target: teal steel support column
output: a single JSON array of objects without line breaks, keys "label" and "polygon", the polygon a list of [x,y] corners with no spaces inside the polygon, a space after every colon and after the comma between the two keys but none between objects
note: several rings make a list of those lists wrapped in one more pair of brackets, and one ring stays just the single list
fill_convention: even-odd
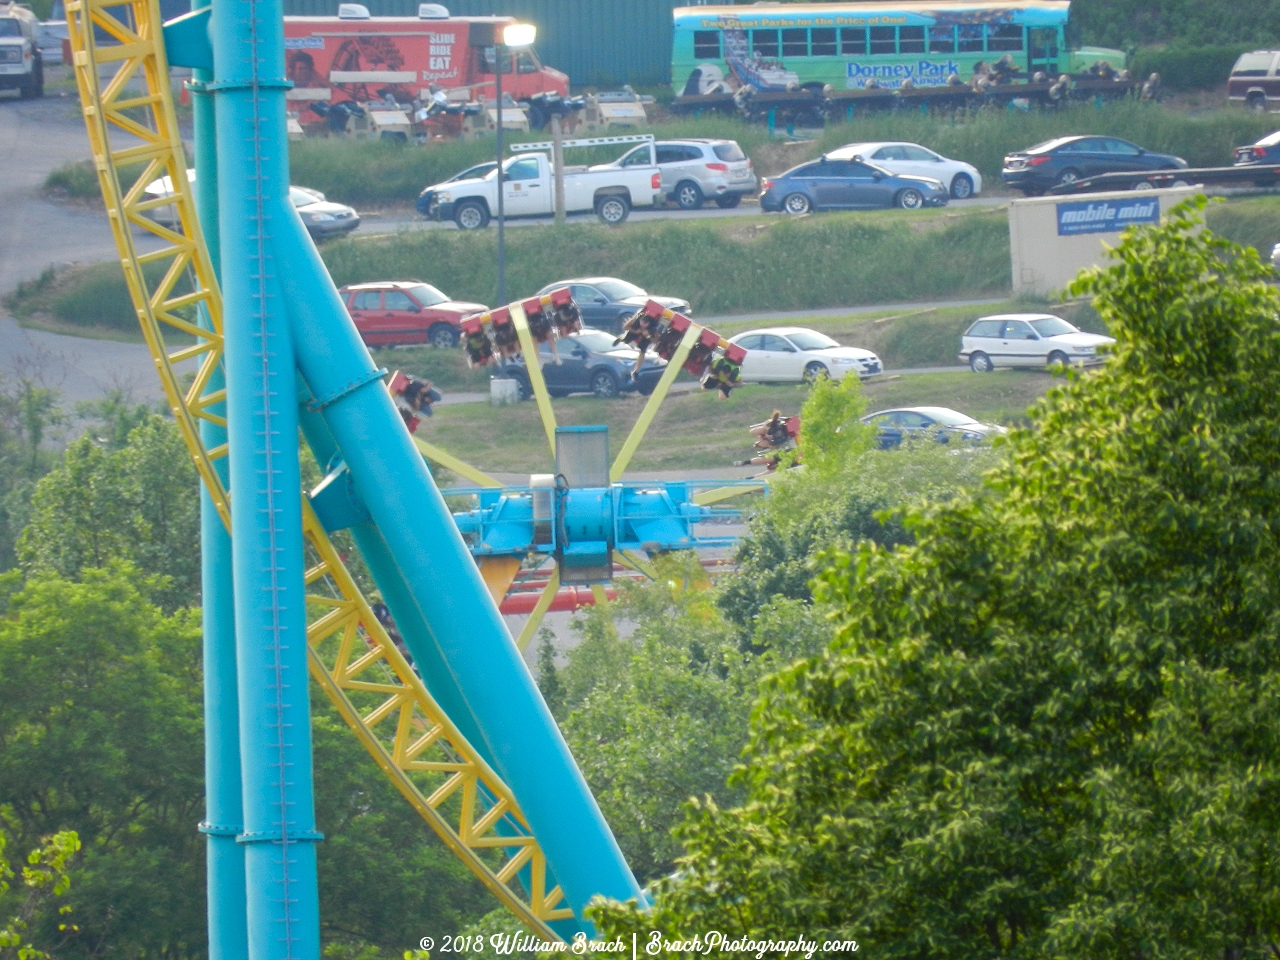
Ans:
[{"label": "teal steel support column", "polygon": [[511,788],[577,916],[596,893],[622,900],[641,897],[640,890],[506,628],[436,486],[408,434],[313,245],[295,214],[289,227],[276,236],[277,251],[290,268],[281,274],[300,371],[315,397],[311,406],[320,413],[350,470],[355,487],[411,592],[413,601],[444,669],[479,727],[477,744]]},{"label": "teal steel support column", "polygon": [[[231,538],[206,489],[201,485],[201,509],[203,674],[204,680],[206,818],[200,829],[207,835],[207,911],[210,960],[247,960],[246,905],[243,847],[235,840],[243,830]],[[208,70],[195,70],[192,88],[196,206],[202,234],[216,273],[219,268],[219,245],[215,117],[213,96],[203,88],[213,77]],[[207,450],[226,443],[226,428],[201,420],[201,439]],[[229,483],[227,457],[213,463],[224,485]],[[215,392],[226,384],[221,369],[211,376],[208,391]],[[193,0],[193,10],[208,6],[208,0]],[[210,321],[202,307],[200,323],[208,329]],[[211,411],[225,415],[225,404]]]},{"label": "teal steel support column", "polygon": [[248,955],[251,960],[318,960],[320,952],[314,813],[294,354],[278,278],[283,271],[275,238],[293,215],[287,204],[288,185],[282,9],[279,0],[214,0],[212,22],[216,103],[219,221],[221,250],[231,494],[243,824]]}]

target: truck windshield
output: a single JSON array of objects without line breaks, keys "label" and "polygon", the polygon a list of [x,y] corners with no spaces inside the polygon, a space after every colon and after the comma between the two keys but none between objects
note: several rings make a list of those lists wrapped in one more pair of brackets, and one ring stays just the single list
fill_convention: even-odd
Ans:
[{"label": "truck windshield", "polygon": [[17,19],[9,18],[0,18],[0,37],[17,37],[21,36],[20,24]]}]

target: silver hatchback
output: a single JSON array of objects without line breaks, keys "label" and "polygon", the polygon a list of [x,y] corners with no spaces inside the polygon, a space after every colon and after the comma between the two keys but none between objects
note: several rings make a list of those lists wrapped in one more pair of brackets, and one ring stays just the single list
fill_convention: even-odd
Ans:
[{"label": "silver hatchback", "polygon": [[676,202],[682,209],[691,210],[697,209],[710,199],[723,209],[737,206],[744,195],[754,194],[758,185],[752,162],[734,140],[689,138],[680,140],[658,141],[654,144],[657,164],[661,173],[661,187],[667,198]]}]

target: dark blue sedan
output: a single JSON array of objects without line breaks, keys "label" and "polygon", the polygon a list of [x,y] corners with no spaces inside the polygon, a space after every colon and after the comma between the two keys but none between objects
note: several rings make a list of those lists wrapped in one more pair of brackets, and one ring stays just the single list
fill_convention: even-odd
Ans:
[{"label": "dark blue sedan", "polygon": [[763,180],[760,202],[761,209],[768,212],[784,212],[797,215],[820,210],[890,208],[916,209],[947,205],[949,191],[941,181],[919,176],[897,175],[858,158],[836,159],[824,155],[819,159],[796,167],[777,177]]},{"label": "dark blue sedan", "polygon": [[[1234,164],[1238,166],[1259,165],[1273,165],[1280,164],[1280,130],[1264,137],[1252,145],[1237,147],[1234,152]],[[1276,182],[1276,178],[1272,176],[1259,177],[1258,186],[1273,186]]]},{"label": "dark blue sedan", "polygon": [[1093,136],[1071,136],[1056,138],[1006,156],[1001,176],[1007,186],[1021,190],[1026,196],[1038,196],[1055,187],[1066,187],[1077,181],[1109,173],[1145,173],[1156,171],[1185,169],[1189,165],[1182,158],[1167,154],[1151,152],[1120,138]]}]

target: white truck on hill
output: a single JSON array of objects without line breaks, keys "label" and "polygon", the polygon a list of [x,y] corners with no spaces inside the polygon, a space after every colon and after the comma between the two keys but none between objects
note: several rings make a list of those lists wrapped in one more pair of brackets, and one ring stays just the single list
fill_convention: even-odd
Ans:
[{"label": "white truck on hill", "polygon": [[[564,208],[567,213],[593,211],[603,223],[613,225],[625,221],[633,207],[650,207],[661,200],[661,178],[651,138],[613,138],[630,142],[647,139],[649,143],[648,155],[642,150],[633,150],[627,157],[627,165],[565,166],[563,172]],[[479,178],[449,181],[434,185],[424,192],[420,207],[430,219],[452,220],[463,230],[483,229],[497,213],[498,172],[494,170]],[[555,207],[555,172],[549,155],[541,152],[521,152],[503,163],[503,218],[553,216]],[[606,143],[602,141],[568,141],[563,146],[597,146]],[[522,151],[550,149],[550,144],[518,145]]]}]

